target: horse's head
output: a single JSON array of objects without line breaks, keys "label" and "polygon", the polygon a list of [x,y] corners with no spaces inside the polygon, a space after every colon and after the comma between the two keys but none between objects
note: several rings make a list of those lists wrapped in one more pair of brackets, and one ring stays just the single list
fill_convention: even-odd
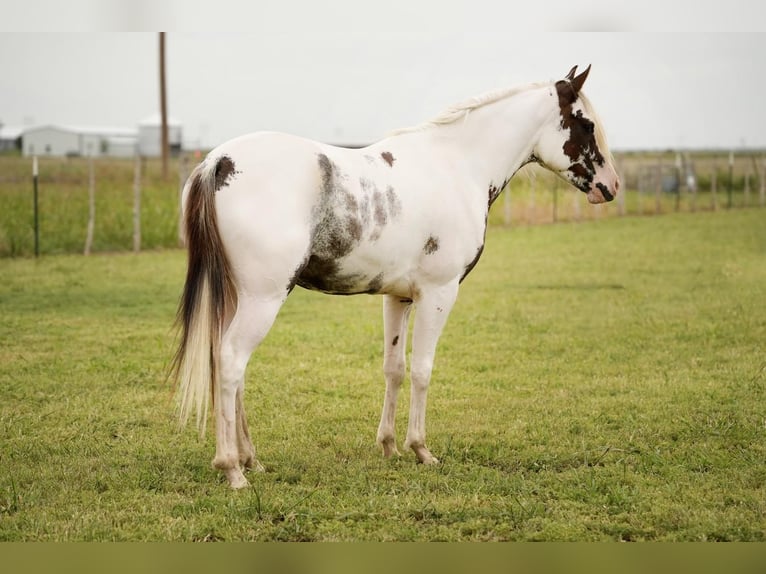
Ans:
[{"label": "horse's head", "polygon": [[600,123],[591,105],[581,90],[590,69],[590,65],[581,75],[575,76],[576,65],[564,79],[555,83],[558,105],[552,121],[543,128],[540,138],[534,150],[534,160],[563,178],[577,188],[586,193],[589,201],[595,204],[613,200],[619,190],[620,182],[612,161]]}]

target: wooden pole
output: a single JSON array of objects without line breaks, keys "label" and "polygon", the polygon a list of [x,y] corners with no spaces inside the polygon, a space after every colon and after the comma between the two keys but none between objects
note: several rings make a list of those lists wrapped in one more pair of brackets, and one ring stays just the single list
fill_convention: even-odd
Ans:
[{"label": "wooden pole", "polygon": [[694,164],[690,157],[687,154],[687,171],[686,175],[687,179],[687,185],[691,194],[691,212],[697,212],[698,192],[698,183]]},{"label": "wooden pole", "polygon": [[160,31],[159,36],[160,76],[160,97],[161,119],[161,144],[162,166],[162,176],[165,181],[168,179],[168,158],[169,154],[168,133],[167,103],[166,84],[165,42],[165,33]]},{"label": "wooden pole", "polygon": [[661,204],[662,182],[662,159],[659,157],[656,169],[655,196],[655,213],[660,215],[661,211]]},{"label": "wooden pole", "polygon": [[728,197],[727,202],[727,209],[731,209],[733,205],[733,171],[734,155],[732,150],[729,155],[729,160],[728,164],[729,166],[729,174],[727,192]]},{"label": "wooden pole", "polygon": [[89,216],[87,228],[86,240],[84,250],[84,255],[90,255],[92,247],[95,224],[95,179],[94,160],[91,154],[88,161],[89,167]]},{"label": "wooden pole", "polygon": [[573,198],[574,217],[577,222],[581,221],[581,198],[585,195],[577,191],[577,193],[572,193],[571,195]]},{"label": "wooden pole", "polygon": [[621,161],[618,161],[617,166],[618,175],[620,179],[622,186],[622,191],[617,195],[618,216],[625,216],[625,193],[627,188],[625,178],[625,174],[622,169],[623,165]]},{"label": "wooden pole", "polygon": [[134,172],[134,188],[133,217],[133,251],[137,253],[141,250],[141,223],[140,219],[141,203],[141,157],[136,153]]},{"label": "wooden pole", "polygon": [[676,154],[676,176],[678,185],[675,200],[675,210],[676,212],[680,211],[681,193],[685,186],[684,182],[683,171],[683,163],[680,152]]},{"label": "wooden pole", "polygon": [[39,247],[39,220],[38,181],[39,177],[37,156],[33,156],[33,200],[34,222],[34,249],[35,257],[39,257],[40,250]]}]

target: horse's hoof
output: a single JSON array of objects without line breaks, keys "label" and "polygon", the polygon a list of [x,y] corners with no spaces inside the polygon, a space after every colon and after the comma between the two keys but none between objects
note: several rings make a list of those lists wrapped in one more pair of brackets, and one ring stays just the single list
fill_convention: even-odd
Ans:
[{"label": "horse's hoof", "polygon": [[435,465],[439,464],[439,460],[431,454],[431,452],[427,448],[420,446],[422,447],[412,447],[416,455],[418,463],[426,465]]},{"label": "horse's hoof", "polygon": [[231,488],[237,490],[248,487],[249,483],[239,468],[227,470],[225,474]]}]

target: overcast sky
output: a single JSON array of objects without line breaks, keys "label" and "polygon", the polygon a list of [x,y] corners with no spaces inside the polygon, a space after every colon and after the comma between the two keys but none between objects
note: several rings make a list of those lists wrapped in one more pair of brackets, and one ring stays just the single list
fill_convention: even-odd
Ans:
[{"label": "overcast sky", "polygon": [[[54,3],[42,11],[42,0],[3,1],[0,47],[0,122],[10,126],[52,124],[132,127],[159,109],[157,32],[126,33],[121,30],[167,30],[168,113],[183,124],[185,144],[209,147],[240,134],[264,129],[284,131],[335,143],[370,143],[391,130],[425,121],[455,102],[495,88],[563,77],[572,65],[594,66],[584,89],[602,116],[611,145],[616,149],[766,147],[766,62],[765,3],[729,1],[730,13],[716,4],[682,0],[667,4],[653,0],[628,3],[628,12],[617,2],[589,2],[584,12],[561,0],[520,7],[507,0],[423,0],[292,2],[252,2],[239,6],[228,1],[155,4],[146,0],[134,0],[128,12],[111,3],[80,0]],[[683,33],[650,33],[645,30],[687,31]],[[37,9],[38,19],[28,18]]]}]

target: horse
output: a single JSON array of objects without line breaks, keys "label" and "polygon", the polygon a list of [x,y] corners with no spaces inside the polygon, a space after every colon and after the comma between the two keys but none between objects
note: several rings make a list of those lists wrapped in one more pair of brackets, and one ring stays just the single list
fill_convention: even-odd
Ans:
[{"label": "horse", "polygon": [[417,308],[412,331],[410,378],[411,403],[404,447],[413,451],[417,462],[428,465],[440,462],[426,446],[426,402],[437,343],[458,294],[460,284],[476,265],[483,251],[489,209],[516,172],[526,164],[537,163],[581,190],[594,205],[614,199],[620,184],[599,118],[581,90],[591,66],[577,76],[577,65],[563,79],[496,90],[457,104],[429,122],[396,131],[374,144],[358,149],[342,148],[283,133],[258,132],[232,139],[213,149],[193,171],[184,186],[182,204],[188,266],[178,310],[179,337],[171,372],[176,382],[179,421],[182,426],[194,412],[199,432],[203,435],[211,402],[214,410],[216,445],[212,466],[222,471],[232,489],[248,486],[245,470],[263,471],[250,438],[243,397],[246,366],[254,350],[266,336],[285,300],[296,286],[335,295],[374,294],[383,295],[385,395],[376,439],[385,457],[399,455],[394,429],[397,396],[405,378],[405,355],[410,311]]}]

